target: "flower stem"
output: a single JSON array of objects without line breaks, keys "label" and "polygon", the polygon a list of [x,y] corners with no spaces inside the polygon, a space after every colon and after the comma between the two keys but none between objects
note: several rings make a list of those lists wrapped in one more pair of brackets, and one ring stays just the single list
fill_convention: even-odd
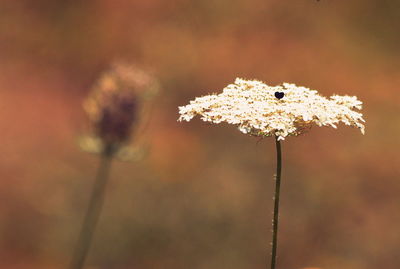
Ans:
[{"label": "flower stem", "polygon": [[82,226],[77,243],[70,265],[69,269],[81,269],[83,266],[89,249],[91,244],[94,231],[100,215],[104,199],[106,185],[110,172],[112,157],[112,150],[105,150],[103,153],[96,177],[89,204]]},{"label": "flower stem", "polygon": [[281,150],[281,146],[280,142],[276,136],[275,139],[276,145],[277,161],[277,165],[275,179],[276,180],[275,187],[274,203],[273,222],[273,229],[272,246],[271,269],[275,269],[276,262],[277,246],[278,223],[279,217],[279,202],[280,194],[281,172],[282,165]]}]

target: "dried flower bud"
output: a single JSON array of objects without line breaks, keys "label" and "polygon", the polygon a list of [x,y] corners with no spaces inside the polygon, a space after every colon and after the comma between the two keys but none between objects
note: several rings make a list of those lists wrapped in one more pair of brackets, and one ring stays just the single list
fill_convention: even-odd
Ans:
[{"label": "dried flower bud", "polygon": [[124,63],[114,63],[108,71],[103,74],[95,85],[90,95],[83,105],[89,117],[91,129],[97,141],[90,144],[101,148],[96,151],[101,152],[110,151],[114,152],[129,141],[140,120],[143,100],[154,94],[158,88],[155,81],[152,77],[135,67]]}]

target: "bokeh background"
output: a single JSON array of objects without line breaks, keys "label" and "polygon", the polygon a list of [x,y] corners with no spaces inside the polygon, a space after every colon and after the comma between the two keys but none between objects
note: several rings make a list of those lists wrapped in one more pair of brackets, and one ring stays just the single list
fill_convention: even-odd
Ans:
[{"label": "bokeh background", "polygon": [[264,268],[269,264],[273,179],[275,157],[274,140],[247,137],[229,125],[214,126],[195,120],[189,123],[177,123],[178,107],[197,96],[219,91],[237,77],[261,79],[271,85],[289,82],[319,90],[323,95],[340,94],[357,95],[364,103],[363,113],[367,122],[365,135],[352,128],[314,128],[306,135],[285,140],[283,144],[284,159],[278,255],[278,268],[290,269],[305,268],[351,269],[400,268],[400,161],[398,152],[400,147],[400,50],[400,2],[395,0],[314,1],[310,0],[275,1],[271,0],[88,0],[84,1],[26,0],[1,0],[0,8],[0,268],[67,268],[87,204],[99,160],[98,156],[82,152],[77,143],[86,119],[81,105],[96,78],[115,59],[129,60],[156,74],[162,86],[162,91],[155,100],[150,122],[144,134],[143,147],[151,147],[144,159],[136,162],[115,162],[104,208],[87,263],[87,268],[121,268],[221,269]]}]

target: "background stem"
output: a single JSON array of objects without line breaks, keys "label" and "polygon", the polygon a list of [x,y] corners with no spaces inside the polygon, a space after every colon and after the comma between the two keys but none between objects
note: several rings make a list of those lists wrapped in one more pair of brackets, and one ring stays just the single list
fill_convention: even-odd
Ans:
[{"label": "background stem", "polygon": [[109,177],[112,157],[111,151],[105,151],[102,155],[101,161],[99,166],[91,196],[89,203],[88,209],[85,216],[79,236],[78,240],[70,265],[69,269],[80,269],[83,267],[88,251],[90,247],[94,231],[100,215],[104,199],[105,189],[108,177]]},{"label": "background stem", "polygon": [[280,194],[281,172],[282,165],[281,152],[281,146],[280,142],[276,136],[275,139],[276,145],[277,161],[277,165],[275,178],[276,182],[275,189],[274,202],[273,223],[273,231],[272,246],[271,269],[275,269],[276,262],[277,244],[278,223],[279,217],[279,202]]}]

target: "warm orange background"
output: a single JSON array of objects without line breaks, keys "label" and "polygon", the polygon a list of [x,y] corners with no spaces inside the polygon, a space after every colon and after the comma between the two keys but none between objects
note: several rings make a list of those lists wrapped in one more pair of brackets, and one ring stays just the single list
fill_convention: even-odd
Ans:
[{"label": "warm orange background", "polygon": [[200,95],[217,92],[237,77],[256,78],[273,85],[286,81],[313,88],[328,96],[334,93],[356,95],[365,103],[366,135],[353,128],[313,128],[309,134],[283,141],[284,159],[278,256],[278,269],[316,268],[337,269],[400,269],[400,117],[400,52],[400,2],[395,0],[314,1],[310,0],[89,0],[85,1],[25,0],[1,0],[0,8],[0,268],[65,268],[68,263],[86,207],[98,161],[97,156],[82,152],[76,144],[85,121],[81,104],[99,73],[114,59],[127,59],[156,72],[164,89],[155,101],[155,108],[145,137],[152,150],[141,162],[115,162],[103,212],[86,268],[254,269],[267,267],[270,252],[272,196],[275,156],[273,140],[247,137],[230,125],[212,126],[198,120],[188,123],[177,123],[177,107]]}]

